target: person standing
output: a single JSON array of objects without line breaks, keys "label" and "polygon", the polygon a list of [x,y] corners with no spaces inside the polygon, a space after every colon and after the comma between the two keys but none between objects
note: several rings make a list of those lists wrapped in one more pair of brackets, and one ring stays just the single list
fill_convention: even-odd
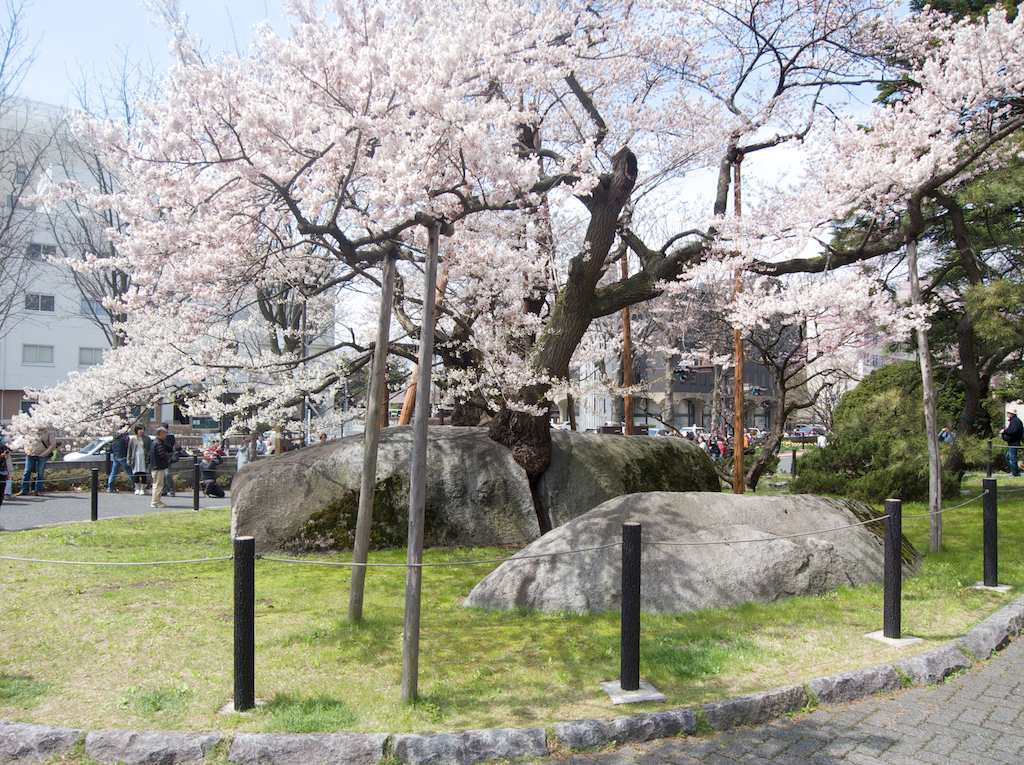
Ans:
[{"label": "person standing", "polygon": [[1010,472],[1015,477],[1020,477],[1020,471],[1018,461],[1018,452],[1024,433],[1024,425],[1018,417],[1016,411],[1010,411],[1007,425],[1001,432],[1001,436],[1008,446],[1007,453],[1007,460]]},{"label": "person standing", "polygon": [[[168,448],[171,455],[171,463],[177,461],[176,440],[174,434],[170,432],[168,423],[162,423],[162,429],[166,432],[165,440],[168,445]],[[164,486],[162,495],[175,497],[175,487],[173,475],[169,466],[165,471],[164,476]]]},{"label": "person standing", "polygon": [[30,492],[31,484],[30,476],[35,472],[35,496],[41,496],[44,488],[44,476],[46,463],[55,450],[57,445],[53,432],[49,428],[43,427],[38,429],[29,439],[25,450],[26,454],[26,462],[19,494],[26,495]]},{"label": "person standing", "polygon": [[0,434],[0,447],[6,447],[7,449],[7,476],[4,482],[0,482],[0,494],[5,494],[10,497],[13,493],[11,475],[13,475],[13,463],[11,459],[11,453],[4,437]]},{"label": "person standing", "polygon": [[114,434],[108,448],[111,464],[107,482],[107,493],[116,493],[115,483],[119,472],[123,470],[127,475],[130,482],[133,480],[131,471],[128,466],[128,456],[129,438],[126,432],[121,431]]},{"label": "person standing", "polygon": [[128,464],[132,473],[135,485],[134,494],[144,496],[147,473],[151,439],[146,435],[144,426],[138,425],[135,429],[135,435],[129,440],[128,453]]},{"label": "person standing", "polygon": [[172,452],[168,441],[166,428],[160,426],[156,432],[156,438],[152,441],[150,461],[153,479],[151,497],[151,507],[156,508],[166,507],[161,498],[166,476],[171,464]]},{"label": "person standing", "polygon": [[11,455],[9,447],[4,442],[0,441],[0,508],[2,508],[6,484],[12,471]]}]

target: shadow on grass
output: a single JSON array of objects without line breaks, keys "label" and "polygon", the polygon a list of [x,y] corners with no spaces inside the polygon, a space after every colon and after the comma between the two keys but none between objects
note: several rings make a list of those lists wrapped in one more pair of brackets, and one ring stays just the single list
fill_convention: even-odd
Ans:
[{"label": "shadow on grass", "polygon": [[322,695],[300,699],[288,694],[276,694],[259,712],[267,718],[267,730],[302,733],[344,730],[351,727],[357,720],[355,713],[341,700]]},{"label": "shadow on grass", "polygon": [[49,684],[37,681],[33,677],[26,675],[11,675],[0,673],[0,704],[24,709],[28,709],[34,706],[45,696],[49,689]]}]

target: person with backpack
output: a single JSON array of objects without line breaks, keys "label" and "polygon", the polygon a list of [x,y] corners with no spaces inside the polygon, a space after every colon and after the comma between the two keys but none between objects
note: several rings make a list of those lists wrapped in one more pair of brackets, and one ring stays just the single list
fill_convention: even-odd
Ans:
[{"label": "person with backpack", "polygon": [[1016,411],[1010,411],[1007,425],[1001,432],[1001,437],[1007,444],[1007,461],[1010,472],[1015,477],[1020,477],[1020,472],[1018,461],[1018,450],[1021,445],[1022,437],[1024,434],[1024,425],[1018,417]]},{"label": "person with backpack", "polygon": [[[170,463],[178,462],[180,456],[179,451],[176,445],[176,439],[173,433],[171,433],[169,424],[163,422],[162,427],[165,432],[165,440],[171,456]],[[164,487],[161,495],[175,497],[175,484],[173,475],[169,465],[164,474]]]}]

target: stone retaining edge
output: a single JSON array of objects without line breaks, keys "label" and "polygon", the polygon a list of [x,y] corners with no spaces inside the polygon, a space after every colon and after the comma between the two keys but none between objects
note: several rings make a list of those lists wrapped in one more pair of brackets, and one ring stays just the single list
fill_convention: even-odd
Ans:
[{"label": "stone retaining edge", "polygon": [[506,728],[420,734],[368,734],[346,733],[291,734],[241,733],[234,734],[145,731],[85,731],[0,720],[0,762],[42,763],[82,746],[88,756],[102,763],[122,765],[199,765],[217,744],[230,740],[229,760],[240,765],[314,765],[318,762],[343,762],[355,765],[374,765],[386,759],[413,765],[474,765],[488,761],[547,756],[557,751],[600,748],[611,745],[693,734],[699,729],[722,730],[765,722],[814,705],[843,703],[913,685],[935,684],[1000,650],[1024,631],[1024,596],[991,615],[953,643],[902,660],[814,679],[801,686],[791,686],[707,704],[697,709],[680,708],[611,719],[559,722],[548,728]]}]

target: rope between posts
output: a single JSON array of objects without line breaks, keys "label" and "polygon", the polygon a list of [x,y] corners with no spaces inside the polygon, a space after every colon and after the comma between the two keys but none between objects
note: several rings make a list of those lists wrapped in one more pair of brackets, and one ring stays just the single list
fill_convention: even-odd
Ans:
[{"label": "rope between posts", "polygon": [[0,560],[41,564],[75,565],[103,567],[137,567],[199,564],[211,562],[217,562],[233,560],[233,555],[192,559],[153,561],[124,562],[118,561],[76,561],[34,558],[0,555]]},{"label": "rope between posts", "polygon": [[904,515],[901,517],[906,518],[916,518],[929,517],[933,515],[939,515],[962,508],[967,505],[988,494],[987,489],[980,494],[965,501],[955,506],[943,508],[935,513],[930,512]]},{"label": "rope between posts", "polygon": [[439,562],[403,563],[360,563],[352,561],[320,561],[263,556],[257,556],[258,559],[278,563],[335,567],[400,568],[450,567],[465,565],[482,565],[552,557],[596,551],[613,548],[622,546],[621,541],[598,546],[556,552],[521,555],[503,558]]}]

